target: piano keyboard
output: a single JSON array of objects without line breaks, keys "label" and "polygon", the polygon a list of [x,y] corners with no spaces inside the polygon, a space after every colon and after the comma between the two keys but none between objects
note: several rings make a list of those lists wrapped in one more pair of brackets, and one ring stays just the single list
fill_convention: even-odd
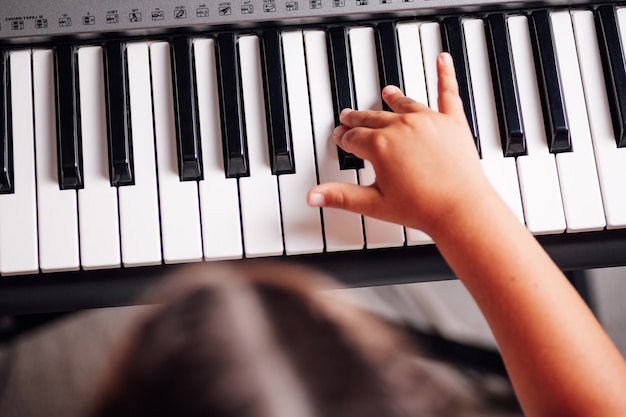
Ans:
[{"label": "piano keyboard", "polygon": [[340,152],[330,138],[341,108],[383,109],[379,90],[388,83],[400,85],[408,96],[437,108],[436,55],[447,49],[454,57],[467,116],[487,175],[505,201],[534,235],[555,235],[626,228],[626,197],[622,178],[626,172],[625,134],[626,116],[626,76],[623,47],[626,30],[626,8],[606,4],[601,6],[455,14],[434,19],[430,15],[350,22],[229,29],[205,33],[168,33],[146,37],[91,39],[64,38],[25,45],[12,38],[0,46],[0,261],[0,275],[128,267],[215,260],[298,255],[426,245],[433,243],[423,232],[342,211],[307,207],[306,192],[320,182],[337,181],[368,184],[375,180],[371,164]]}]

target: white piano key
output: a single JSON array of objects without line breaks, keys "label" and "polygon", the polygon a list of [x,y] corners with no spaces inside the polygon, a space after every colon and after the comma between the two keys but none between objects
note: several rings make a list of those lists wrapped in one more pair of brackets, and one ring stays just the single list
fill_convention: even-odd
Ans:
[{"label": "white piano key", "polygon": [[563,199],[568,232],[575,232],[597,230],[603,229],[606,225],[594,155],[588,118],[571,18],[569,11],[559,11],[551,13],[551,18],[554,34],[556,51],[562,83],[562,88],[571,136],[573,152],[558,153],[556,157]]},{"label": "white piano key", "polygon": [[[339,165],[337,147],[332,138],[335,123],[333,111],[333,102],[325,31],[307,31],[305,35],[305,43],[312,122],[319,178],[320,183],[340,182],[352,184],[358,184],[356,169],[340,170]],[[364,241],[361,216],[344,210],[326,208],[322,209],[326,250],[330,252],[346,250],[354,250],[363,249]]]},{"label": "white piano key", "polygon": [[149,51],[147,42],[127,45],[128,78],[134,163],[135,184],[131,186],[122,186],[118,188],[122,258],[124,266],[135,266],[157,264],[161,263],[161,246],[156,173],[150,77]]},{"label": "white piano key", "polygon": [[517,157],[517,166],[523,203],[526,226],[534,234],[562,233],[565,229],[566,225],[556,164],[555,156],[549,152],[544,126],[540,99],[528,22],[526,16],[512,16],[507,19],[517,82],[519,87],[520,104],[527,147],[527,155]]},{"label": "white piano key", "polygon": [[220,260],[241,258],[243,253],[237,178],[225,178],[225,173],[222,146],[222,135],[219,117],[219,95],[218,91],[214,41],[210,39],[199,39],[194,42],[194,52],[198,107],[202,148],[204,180],[199,182],[199,188],[204,255],[204,260]]},{"label": "white piano key", "polygon": [[244,249],[246,257],[255,257],[279,255],[283,253],[283,243],[277,178],[271,172],[269,157],[264,98],[258,36],[242,36],[239,41],[240,64],[242,69],[241,73],[250,169],[250,176],[239,178],[241,212],[244,243]]},{"label": "white piano key", "polygon": [[198,185],[197,181],[181,181],[178,172],[178,164],[176,144],[176,129],[174,111],[173,81],[171,67],[170,44],[166,42],[155,42],[150,45],[150,51],[155,141],[156,145],[159,201],[163,258],[165,263],[174,263],[200,261],[203,257],[200,220]]},{"label": "white piano key", "polygon": [[524,219],[515,158],[511,157],[504,157],[497,115],[493,85],[491,75],[490,64],[485,33],[484,22],[478,19],[466,19],[463,23],[469,64],[472,81],[482,154],[481,164],[489,180],[500,196],[523,224]]},{"label": "white piano key", "polygon": [[[381,89],[379,79],[374,32],[372,28],[362,27],[349,30],[350,46],[357,106],[358,110],[382,110]],[[399,225],[364,216],[365,236],[367,248],[402,246],[405,241],[404,228]],[[360,184],[367,185],[372,184],[375,180],[375,172],[370,162],[366,160],[364,168],[359,171]]]},{"label": "white piano key", "polygon": [[[626,175],[626,148],[618,148],[611,120],[611,113],[609,108],[602,64],[595,27],[594,17],[592,11],[575,11],[572,15],[577,46],[592,137],[608,229],[626,227],[626,196],[623,179]],[[619,9],[618,16],[624,28],[626,16],[625,9]],[[626,40],[626,31],[622,31],[622,45]]]},{"label": "white piano key", "polygon": [[[419,30],[419,23],[402,23],[397,25],[397,32],[402,68],[405,91],[405,95],[421,103],[428,105],[428,95],[425,76],[420,33]],[[406,228],[406,239],[408,245],[414,245],[429,244],[433,243],[432,238],[425,233],[419,230],[411,228]]]},{"label": "white piano key", "polygon": [[38,272],[38,254],[36,192],[32,89],[31,66],[31,51],[16,51],[9,54],[9,66],[11,89],[11,110],[13,141],[14,169],[14,193],[0,195],[0,274],[5,275],[12,275]]},{"label": "white piano key", "polygon": [[101,47],[83,47],[78,50],[81,125],[83,157],[84,187],[78,191],[78,215],[80,235],[80,245],[81,265],[83,269],[110,268],[119,267],[121,263],[117,189],[111,186],[108,171],[108,155],[104,77],[103,51]]},{"label": "white piano key", "polygon": [[279,175],[279,184],[285,251],[287,255],[309,253],[322,252],[324,246],[319,208],[313,208],[308,206],[306,197],[309,189],[317,185],[317,180],[313,139],[311,127],[311,120],[305,58],[302,32],[298,31],[282,33],[282,45],[284,53],[284,65],[286,89],[288,101],[290,122],[293,145],[294,161],[296,169],[295,174]]},{"label": "white piano key", "polygon": [[424,67],[424,62],[422,52],[422,43],[419,29],[421,23],[401,23],[397,25],[397,34],[405,91],[405,95],[420,103],[428,105],[428,95]]},{"label": "white piano key", "polygon": [[431,109],[438,111],[438,77],[436,60],[438,56],[443,50],[439,23],[432,22],[420,24],[420,33],[422,44],[422,53],[424,61],[425,75],[428,94],[428,104]]},{"label": "white piano key", "polygon": [[[58,176],[55,82],[55,71],[54,54],[52,50],[37,50],[32,53],[33,77],[33,89],[37,182],[36,183],[38,211],[39,260],[41,272],[50,272],[68,270],[77,270],[79,266],[79,245],[76,190],[60,190]],[[72,95],[72,91],[58,92]]]}]

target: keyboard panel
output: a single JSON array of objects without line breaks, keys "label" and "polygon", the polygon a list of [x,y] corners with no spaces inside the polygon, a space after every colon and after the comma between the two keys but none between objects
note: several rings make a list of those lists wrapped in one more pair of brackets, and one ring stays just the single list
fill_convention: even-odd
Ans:
[{"label": "keyboard panel", "polygon": [[[410,17],[449,14],[460,12],[471,13],[493,10],[520,8],[520,0],[414,0],[410,1],[338,0],[238,0],[198,4],[195,0],[179,0],[174,4],[167,0],[138,0],[124,5],[118,0],[103,0],[88,4],[80,0],[64,0],[61,5],[57,2],[40,2],[36,0],[5,0],[0,15],[0,41],[15,43],[33,41],[45,41],[55,37],[64,36],[83,39],[88,38],[114,37],[120,34],[127,36],[153,34],[186,31],[198,33],[222,26],[227,29],[260,26],[279,26],[310,24],[340,20],[365,20],[382,15]],[[554,7],[590,3],[583,0],[551,0],[547,1],[525,1],[523,7]]]}]

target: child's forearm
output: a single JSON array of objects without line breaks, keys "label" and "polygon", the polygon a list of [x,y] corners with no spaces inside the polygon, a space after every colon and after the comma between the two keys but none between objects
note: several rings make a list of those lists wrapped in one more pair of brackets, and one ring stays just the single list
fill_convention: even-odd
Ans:
[{"label": "child's forearm", "polygon": [[445,223],[438,226],[433,236],[442,254],[476,300],[492,328],[524,411],[529,416],[626,416],[626,365],[622,357],[580,297],[534,238],[494,192],[482,194],[455,213],[447,213]]}]

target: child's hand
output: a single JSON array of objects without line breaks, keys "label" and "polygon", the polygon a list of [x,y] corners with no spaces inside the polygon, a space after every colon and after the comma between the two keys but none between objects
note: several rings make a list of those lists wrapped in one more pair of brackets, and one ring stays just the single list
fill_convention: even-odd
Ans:
[{"label": "child's hand", "polygon": [[420,229],[431,235],[447,224],[447,219],[461,213],[473,199],[477,198],[476,194],[491,189],[479,163],[479,158],[465,116],[451,59],[448,54],[441,54],[437,61],[439,77],[439,113],[432,111],[426,106],[406,97],[395,87],[387,87],[382,90],[383,98],[394,112],[344,110],[341,115],[342,126],[336,128],[333,137],[336,143],[345,150],[371,162],[376,173],[376,181],[368,186],[334,183],[322,184],[309,191],[308,201],[311,206],[340,208]]}]

